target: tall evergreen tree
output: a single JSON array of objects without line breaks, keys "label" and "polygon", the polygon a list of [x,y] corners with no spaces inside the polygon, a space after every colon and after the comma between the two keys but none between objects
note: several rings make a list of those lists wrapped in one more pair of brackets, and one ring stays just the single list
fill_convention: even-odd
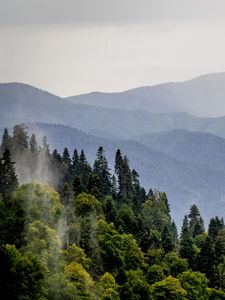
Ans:
[{"label": "tall evergreen tree", "polygon": [[50,157],[50,154],[49,145],[47,141],[47,137],[45,136],[44,135],[42,142],[42,146],[41,151],[42,155],[45,155],[47,159],[48,158]]},{"label": "tall evergreen tree", "polygon": [[82,148],[79,158],[78,163],[76,170],[75,175],[80,177],[82,188],[83,186],[84,191],[86,191],[87,185],[89,180],[89,176],[92,171],[91,167],[87,161],[86,157]]},{"label": "tall evergreen tree", "polygon": [[2,138],[1,149],[1,153],[3,153],[5,149],[8,149],[10,152],[11,146],[11,139],[12,139],[8,132],[8,129],[6,128],[5,127],[4,132]]},{"label": "tall evergreen tree", "polygon": [[131,204],[132,202],[133,194],[133,190],[132,173],[129,166],[129,162],[127,157],[126,156],[122,157],[120,150],[118,149],[116,153],[115,162],[115,172],[117,176],[118,186],[118,198],[121,203]]},{"label": "tall evergreen tree", "polygon": [[0,161],[0,192],[3,196],[4,198],[8,199],[18,186],[18,180],[15,172],[14,163],[11,158],[11,155],[8,149],[6,149],[3,153],[3,155]]},{"label": "tall evergreen tree", "polygon": [[22,124],[14,126],[13,131],[12,144],[13,142],[13,151],[18,153],[19,152],[23,151],[27,149],[28,149],[29,145],[29,139],[26,129],[27,131],[27,129],[24,124]]},{"label": "tall evergreen tree", "polygon": [[71,165],[71,172],[72,176],[73,174],[76,170],[77,166],[79,162],[79,155],[77,149],[75,148],[73,153]]},{"label": "tall evergreen tree", "polygon": [[170,226],[165,226],[163,231],[162,234],[162,245],[165,252],[166,253],[171,252],[174,248],[173,236],[169,227]]},{"label": "tall evergreen tree", "polygon": [[190,221],[189,222],[189,230],[192,237],[194,237],[198,234],[200,234],[204,232],[204,224],[203,219],[202,219],[198,208],[195,204],[191,206],[190,212],[188,216]]},{"label": "tall evergreen tree", "polygon": [[80,176],[76,175],[75,176],[73,182],[73,187],[74,195],[77,196],[83,192],[85,191],[85,190],[82,184]]},{"label": "tall evergreen tree", "polygon": [[187,259],[189,264],[191,267],[194,266],[195,260],[195,252],[193,246],[193,240],[192,240],[189,228],[188,218],[187,215],[185,215],[182,228],[180,240],[180,248],[179,253],[181,257],[181,258],[185,258]]},{"label": "tall evergreen tree", "polygon": [[97,157],[94,163],[93,170],[94,172],[98,177],[100,181],[100,189],[103,196],[108,195],[111,193],[112,186],[112,182],[111,178],[110,169],[109,169],[107,160],[105,156],[105,152],[103,147],[101,145],[98,149],[97,153]]},{"label": "tall evergreen tree", "polygon": [[209,224],[208,231],[209,236],[214,240],[215,240],[218,235],[219,231],[224,228],[224,224],[223,219],[219,219],[219,218],[217,215],[216,217],[211,219]]},{"label": "tall evergreen tree", "polygon": [[94,173],[90,173],[89,178],[89,180],[87,186],[87,192],[93,195],[98,199],[100,199],[101,195],[101,183],[98,176]]},{"label": "tall evergreen tree", "polygon": [[65,164],[69,169],[71,162],[69,151],[67,147],[65,147],[63,152],[62,159]]},{"label": "tall evergreen tree", "polygon": [[215,251],[212,239],[209,237],[207,237],[201,249],[201,252],[199,256],[197,261],[198,263],[198,270],[203,273],[207,276],[207,278],[211,280],[214,276],[215,268],[215,259],[216,259],[215,255]]},{"label": "tall evergreen tree", "polygon": [[31,134],[33,135],[31,136],[29,145],[30,147],[30,151],[33,153],[37,153],[38,151],[38,145],[35,134]]}]

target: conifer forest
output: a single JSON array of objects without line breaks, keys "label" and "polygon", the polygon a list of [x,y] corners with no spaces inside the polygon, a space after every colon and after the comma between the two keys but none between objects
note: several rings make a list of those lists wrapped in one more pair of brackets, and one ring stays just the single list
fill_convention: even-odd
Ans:
[{"label": "conifer forest", "polygon": [[182,228],[177,228],[170,214],[170,204],[165,192],[156,190],[151,186],[147,191],[141,186],[138,172],[131,168],[129,158],[118,149],[115,154],[114,169],[110,169],[107,160],[107,150],[100,146],[96,151],[96,158],[93,164],[89,163],[83,150],[79,152],[75,148],[73,154],[65,147],[62,154],[56,150],[51,151],[46,137],[39,143],[34,134],[28,136],[27,129],[23,124],[15,125],[11,134],[6,128],[2,137],[0,165],[0,291],[3,299],[36,300],[120,300],[143,300],[160,299],[171,300],[200,299],[216,300],[225,299],[225,229],[224,220],[216,216],[210,220],[209,224],[205,224],[197,205],[193,204],[184,216]]}]

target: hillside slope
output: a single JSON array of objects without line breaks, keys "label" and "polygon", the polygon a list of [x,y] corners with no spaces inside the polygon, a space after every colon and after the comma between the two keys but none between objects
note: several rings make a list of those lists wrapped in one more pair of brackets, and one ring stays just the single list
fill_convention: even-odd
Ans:
[{"label": "hillside slope", "polygon": [[183,217],[184,212],[187,211],[192,203],[197,203],[207,221],[213,215],[225,215],[225,207],[223,210],[223,202],[225,198],[224,186],[225,178],[225,170],[215,170],[206,165],[188,162],[173,158],[162,152],[146,146],[141,143],[129,140],[119,139],[115,140],[97,137],[91,135],[70,127],[50,124],[28,124],[30,132],[35,132],[39,140],[45,135],[47,136],[51,149],[56,148],[62,153],[64,146],[68,146],[71,154],[75,147],[80,151],[83,148],[89,160],[93,162],[95,158],[97,148],[102,145],[105,146],[106,154],[112,170],[114,166],[114,159],[115,151],[119,148],[127,155],[131,162],[131,166],[137,170],[140,175],[141,182],[147,189],[150,187],[161,190],[166,191],[168,195],[173,215],[179,225]]}]

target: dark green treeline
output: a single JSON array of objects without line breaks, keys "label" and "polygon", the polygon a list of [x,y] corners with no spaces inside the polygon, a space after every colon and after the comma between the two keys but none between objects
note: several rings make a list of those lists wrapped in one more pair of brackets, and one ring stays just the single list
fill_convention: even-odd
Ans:
[{"label": "dark green treeline", "polygon": [[12,136],[5,130],[2,138],[0,162],[0,292],[3,299],[52,300],[93,299],[107,300],[170,299],[225,299],[225,230],[224,221],[218,217],[211,219],[207,231],[198,208],[195,204],[190,208],[190,212],[185,215],[179,238],[175,222],[171,219],[169,204],[165,193],[151,189],[147,192],[140,184],[138,173],[130,167],[129,159],[118,149],[115,154],[115,169],[110,171],[103,146],[98,147],[94,164],[90,165],[83,150],[79,153],[75,148],[71,155],[66,147],[61,155],[56,149],[52,153],[45,137],[40,146],[34,135],[29,137],[23,124],[14,127]]}]

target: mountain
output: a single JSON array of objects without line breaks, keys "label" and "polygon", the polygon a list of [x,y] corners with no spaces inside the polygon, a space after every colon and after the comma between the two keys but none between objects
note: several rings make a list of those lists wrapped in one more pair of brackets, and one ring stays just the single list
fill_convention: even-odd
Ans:
[{"label": "mountain", "polygon": [[96,151],[99,146],[103,145],[106,151],[106,154],[112,171],[114,166],[114,154],[119,147],[125,155],[126,154],[130,160],[132,168],[136,169],[140,175],[141,182],[146,189],[153,188],[166,191],[171,205],[172,215],[180,226],[184,214],[189,210],[191,204],[196,203],[199,207],[206,220],[215,215],[225,216],[225,209],[223,203],[225,196],[224,184],[225,180],[225,169],[211,169],[207,164],[187,162],[180,159],[174,158],[162,152],[146,146],[144,144],[130,140],[118,139],[108,139],[94,136],[73,128],[65,126],[50,124],[28,123],[29,133],[34,132],[40,142],[44,135],[48,137],[47,138],[52,150],[56,148],[62,153],[64,146],[68,146],[71,155],[75,147],[79,150],[84,149],[86,155],[89,161],[93,163],[96,155]]},{"label": "mountain", "polygon": [[163,113],[184,112],[200,116],[220,116],[225,114],[225,73],[214,73],[200,76],[196,78],[183,82],[174,82],[137,88],[119,93],[100,93],[96,92],[84,95],[68,97],[67,99],[74,103],[79,103],[91,105],[96,105],[111,108],[116,108],[128,110],[134,110],[138,109],[150,111],[156,113]]},{"label": "mountain", "polygon": [[158,114],[140,110],[129,111],[116,109],[112,109],[96,106],[77,104],[33,87],[19,83],[11,83],[7,84],[0,84],[0,128],[9,127],[22,122],[44,122],[56,124],[62,124],[80,129],[89,132],[98,132],[99,136],[126,137],[131,137],[151,132],[161,132],[176,129],[184,129],[194,131],[207,131],[224,136],[225,132],[221,129],[225,127],[225,118],[201,118],[195,117],[189,114],[183,113]]},{"label": "mountain", "polygon": [[[223,168],[224,156],[224,141],[208,133],[225,136],[225,117],[204,118],[193,116],[185,112],[157,113],[141,110],[128,110],[72,103],[74,102],[64,99],[33,87],[19,83],[0,84],[0,128],[11,127],[22,122],[29,123],[30,130],[35,132],[39,137],[46,135],[52,148],[56,146],[61,152],[64,146],[68,146],[71,152],[76,146],[79,150],[83,147],[89,159],[93,162],[98,145],[104,145],[112,168],[114,164],[114,155],[117,148],[121,148],[124,154],[128,155],[133,167],[139,172],[142,184],[147,188],[151,187],[162,190],[167,192],[173,215],[179,222],[192,203],[198,204],[206,220],[215,215],[225,216],[224,200],[225,196],[225,168]],[[35,123],[48,123],[48,125]],[[191,133],[186,131],[196,131]]]},{"label": "mountain", "polygon": [[194,164],[197,163],[210,168],[214,170],[225,170],[225,139],[216,136],[208,133],[198,132],[191,132],[183,130],[174,130],[169,132],[157,133],[151,133],[140,136],[134,139],[144,144],[149,147],[153,148],[162,152],[172,157],[180,160],[189,162]]}]

